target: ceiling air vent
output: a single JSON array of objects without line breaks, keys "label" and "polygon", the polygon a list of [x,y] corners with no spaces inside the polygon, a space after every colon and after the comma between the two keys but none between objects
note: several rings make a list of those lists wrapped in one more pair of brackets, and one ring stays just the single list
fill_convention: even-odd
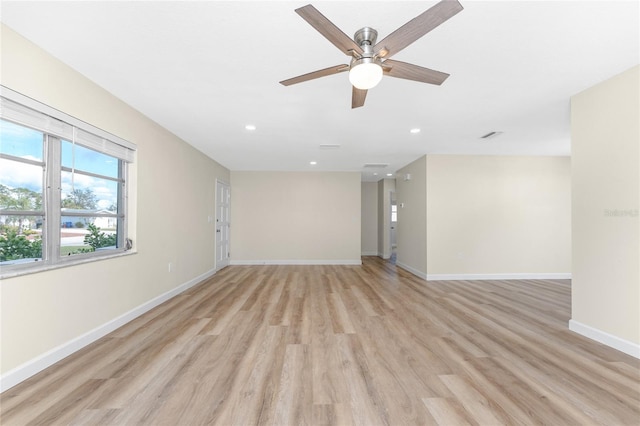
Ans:
[{"label": "ceiling air vent", "polygon": [[342,146],[338,144],[321,144],[319,145],[320,149],[338,149]]},{"label": "ceiling air vent", "polygon": [[365,163],[364,166],[364,168],[385,168],[390,164],[382,163]]},{"label": "ceiling air vent", "polygon": [[498,131],[492,131],[480,137],[482,139],[489,139],[494,138],[502,134],[504,132]]}]

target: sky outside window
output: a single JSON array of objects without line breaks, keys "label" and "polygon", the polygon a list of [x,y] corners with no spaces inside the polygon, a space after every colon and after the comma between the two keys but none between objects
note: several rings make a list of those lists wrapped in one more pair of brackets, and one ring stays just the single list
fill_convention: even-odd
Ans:
[{"label": "sky outside window", "polygon": [[68,141],[62,140],[62,163],[63,167],[74,168],[78,170],[82,170],[97,174],[114,178],[118,178],[118,159],[81,146]]},{"label": "sky outside window", "polygon": [[42,161],[43,155],[43,133],[2,120],[0,120],[0,151],[1,153],[32,160]]},{"label": "sky outside window", "polygon": [[[38,161],[43,161],[43,133],[2,120],[0,120],[0,153],[31,160]],[[25,188],[42,194],[43,186],[43,167],[5,159],[0,159],[0,184],[12,189]]]}]

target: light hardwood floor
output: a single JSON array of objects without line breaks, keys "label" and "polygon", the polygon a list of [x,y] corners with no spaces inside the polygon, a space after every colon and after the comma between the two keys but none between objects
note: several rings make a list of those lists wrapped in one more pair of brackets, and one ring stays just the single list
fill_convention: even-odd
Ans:
[{"label": "light hardwood floor", "polygon": [[4,425],[46,424],[249,425],[357,424],[420,425],[575,424],[638,425],[640,421],[640,381],[638,360],[574,334],[566,329],[570,314],[570,282],[546,280],[426,282],[378,258],[366,257],[362,266],[232,266],[1,395],[0,422]]}]

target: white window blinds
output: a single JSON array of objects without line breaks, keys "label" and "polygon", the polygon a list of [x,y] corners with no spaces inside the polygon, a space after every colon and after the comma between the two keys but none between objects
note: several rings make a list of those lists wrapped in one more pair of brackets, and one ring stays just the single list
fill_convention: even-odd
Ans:
[{"label": "white window blinds", "polygon": [[129,162],[134,162],[135,145],[116,136],[90,125],[52,108],[31,99],[9,89],[2,87],[0,99],[0,117],[6,120],[32,128],[74,142],[78,144],[113,157]]}]

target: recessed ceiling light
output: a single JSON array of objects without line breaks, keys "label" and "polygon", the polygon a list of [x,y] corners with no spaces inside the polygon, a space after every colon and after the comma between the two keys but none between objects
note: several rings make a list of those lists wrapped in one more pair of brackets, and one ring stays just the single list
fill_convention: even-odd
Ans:
[{"label": "recessed ceiling light", "polygon": [[394,175],[391,173],[387,173],[386,176],[390,176],[389,177]]},{"label": "recessed ceiling light", "polygon": [[374,176],[377,176],[379,174],[377,173],[373,173]]},{"label": "recessed ceiling light", "polygon": [[311,165],[315,165],[318,163],[315,161],[310,161],[309,165],[310,164]]},{"label": "recessed ceiling light", "polygon": [[251,131],[252,131],[256,130],[256,126],[251,124],[249,124],[245,126],[245,129]]},{"label": "recessed ceiling light", "polygon": [[412,128],[410,131],[410,133],[415,134],[420,133],[421,129],[419,128]]}]

